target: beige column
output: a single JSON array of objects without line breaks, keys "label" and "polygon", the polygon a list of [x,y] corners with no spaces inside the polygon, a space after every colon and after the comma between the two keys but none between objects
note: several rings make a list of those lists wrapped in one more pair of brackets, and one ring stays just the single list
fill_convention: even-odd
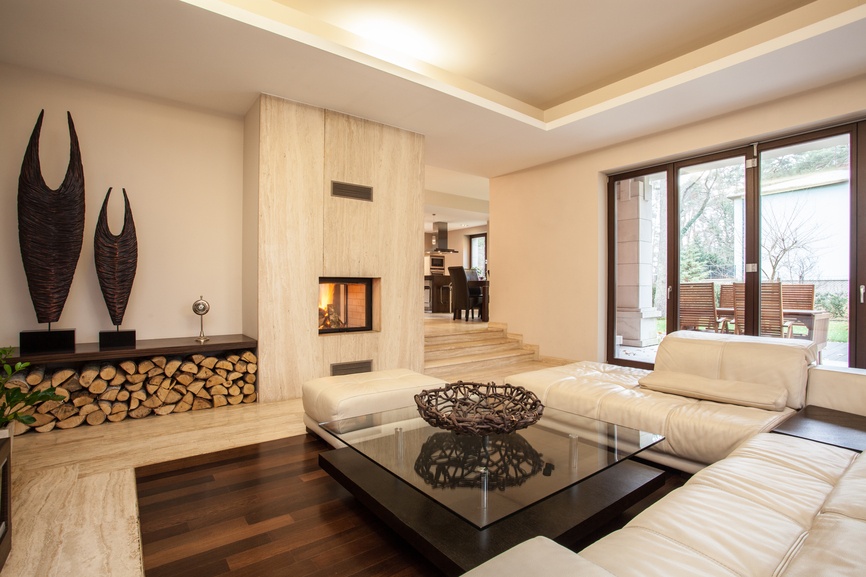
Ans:
[{"label": "beige column", "polygon": [[658,344],[656,320],[662,313],[652,305],[652,208],[648,190],[640,178],[617,182],[617,244],[616,331],[618,344],[640,347]]}]

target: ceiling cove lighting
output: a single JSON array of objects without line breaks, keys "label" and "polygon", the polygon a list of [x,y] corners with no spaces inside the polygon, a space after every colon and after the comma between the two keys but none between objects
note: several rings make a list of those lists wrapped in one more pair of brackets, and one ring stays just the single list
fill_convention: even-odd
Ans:
[{"label": "ceiling cove lighting", "polygon": [[395,52],[406,57],[428,63],[436,62],[441,55],[440,50],[435,43],[431,41],[416,29],[406,25],[390,20],[378,18],[367,18],[358,20],[345,26],[347,30],[380,47],[392,51],[390,55],[371,47],[373,55],[393,62]]}]

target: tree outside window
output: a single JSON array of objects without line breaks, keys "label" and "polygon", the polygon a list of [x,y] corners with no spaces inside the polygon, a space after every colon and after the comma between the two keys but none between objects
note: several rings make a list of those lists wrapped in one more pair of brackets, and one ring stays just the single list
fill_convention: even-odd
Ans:
[{"label": "tree outside window", "polygon": [[487,274],[487,260],[486,249],[487,233],[468,236],[470,245],[469,256],[470,263],[469,267],[477,272],[480,278],[486,278]]}]

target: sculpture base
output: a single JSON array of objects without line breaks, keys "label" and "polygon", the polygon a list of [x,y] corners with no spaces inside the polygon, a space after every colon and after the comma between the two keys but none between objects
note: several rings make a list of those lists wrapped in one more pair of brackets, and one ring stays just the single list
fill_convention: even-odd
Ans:
[{"label": "sculpture base", "polygon": [[100,331],[99,336],[99,350],[130,349],[136,349],[136,330],[125,330],[123,331]]},{"label": "sculpture base", "polygon": [[67,330],[41,330],[21,331],[19,334],[19,347],[20,355],[42,354],[53,353],[75,353],[75,329],[69,329]]}]

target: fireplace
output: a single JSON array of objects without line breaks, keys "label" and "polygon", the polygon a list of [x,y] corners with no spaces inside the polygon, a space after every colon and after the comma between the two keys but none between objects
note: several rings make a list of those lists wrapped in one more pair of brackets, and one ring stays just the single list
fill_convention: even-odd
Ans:
[{"label": "fireplace", "polygon": [[373,278],[352,278],[322,277],[319,282],[318,329],[320,334],[363,331],[373,331]]}]

